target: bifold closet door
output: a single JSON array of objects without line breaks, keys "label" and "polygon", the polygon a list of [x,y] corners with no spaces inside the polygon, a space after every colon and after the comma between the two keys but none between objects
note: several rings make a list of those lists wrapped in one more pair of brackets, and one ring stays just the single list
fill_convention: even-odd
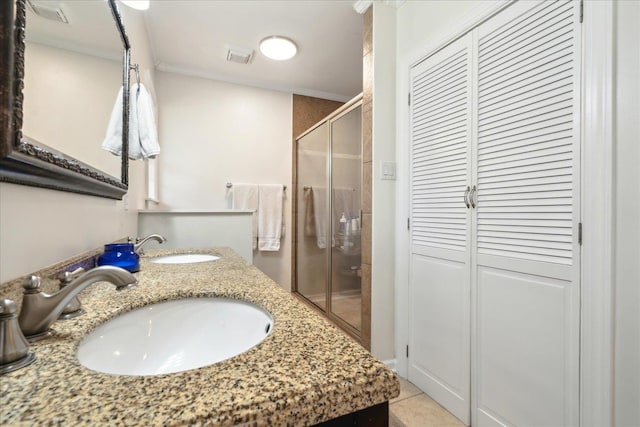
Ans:
[{"label": "bifold closet door", "polygon": [[472,420],[474,426],[570,426],[579,424],[579,257],[578,230],[579,219],[580,45],[579,1],[525,1],[516,3],[477,28],[477,147],[474,151],[474,183],[477,187],[472,242],[472,350]]},{"label": "bifold closet door", "polygon": [[448,46],[411,70],[411,188],[410,285],[408,371],[409,379],[465,423],[469,425],[470,401],[470,246],[469,242],[470,212],[466,205],[470,175],[472,117],[471,112],[472,39],[470,35]]},{"label": "bifold closet door", "polygon": [[579,424],[579,399],[580,255],[578,232],[580,217],[580,47],[579,1],[518,1],[410,70],[411,217],[409,307],[409,379],[464,422],[476,426],[567,426]]}]

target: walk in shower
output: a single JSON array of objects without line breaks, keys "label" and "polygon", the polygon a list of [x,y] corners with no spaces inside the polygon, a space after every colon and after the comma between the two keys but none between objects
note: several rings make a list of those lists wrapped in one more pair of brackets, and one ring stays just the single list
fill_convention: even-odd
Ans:
[{"label": "walk in shower", "polygon": [[305,132],[296,139],[296,185],[295,270],[294,291],[329,317],[333,321],[356,337],[360,337],[362,329],[362,268],[361,243],[362,145],[362,97],[357,97]]}]

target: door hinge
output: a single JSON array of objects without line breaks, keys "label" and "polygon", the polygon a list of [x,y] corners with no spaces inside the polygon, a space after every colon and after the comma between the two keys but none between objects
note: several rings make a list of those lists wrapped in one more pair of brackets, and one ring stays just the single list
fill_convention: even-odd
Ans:
[{"label": "door hinge", "polygon": [[581,221],[578,225],[578,244],[581,245],[582,245],[583,237],[582,224]]},{"label": "door hinge", "polygon": [[409,355],[409,347],[407,344],[406,349],[406,356],[408,359]]},{"label": "door hinge", "polygon": [[583,23],[584,17],[584,0],[581,0],[580,3],[580,23]]},{"label": "door hinge", "polygon": [[408,104],[410,107],[411,103],[411,95],[412,94],[408,93]]},{"label": "door hinge", "polygon": [[410,230],[410,218],[407,218],[407,230]]}]

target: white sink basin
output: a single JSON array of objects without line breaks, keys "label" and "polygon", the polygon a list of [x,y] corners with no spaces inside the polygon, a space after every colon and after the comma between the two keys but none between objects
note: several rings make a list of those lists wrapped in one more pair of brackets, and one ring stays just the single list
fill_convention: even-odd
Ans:
[{"label": "white sink basin", "polygon": [[192,298],[152,304],[121,315],[99,326],[81,341],[77,353],[78,361],[87,368],[104,373],[137,376],[166,374],[184,371],[213,364],[243,353],[263,341],[272,329],[273,319],[264,309],[247,302],[222,298]]},{"label": "white sink basin", "polygon": [[194,263],[198,263],[218,260],[220,257],[214,255],[206,254],[176,254],[174,255],[170,255],[151,258],[150,262],[154,263],[165,264],[175,264]]}]

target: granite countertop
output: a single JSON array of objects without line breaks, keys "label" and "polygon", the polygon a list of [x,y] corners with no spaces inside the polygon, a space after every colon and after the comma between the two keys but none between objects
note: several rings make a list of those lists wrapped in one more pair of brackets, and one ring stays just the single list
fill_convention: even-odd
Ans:
[{"label": "granite countertop", "polygon": [[[226,247],[198,251],[219,255],[220,259],[213,262],[177,265],[155,264],[148,261],[149,257],[190,251],[181,250],[149,251],[142,257],[137,288],[119,292],[109,283],[95,283],[80,294],[86,314],[75,319],[54,322],[55,335],[30,346],[38,357],[32,365],[0,377],[0,425],[163,425],[234,425],[246,423],[250,425],[311,425],[387,401],[399,394],[399,384],[395,374],[349,337],[289,294],[256,268]],[[74,356],[79,340],[98,325],[124,312],[158,301],[205,296],[218,296],[240,299],[255,303],[270,312],[274,320],[274,329],[262,343],[242,354],[210,366],[173,374],[141,377],[102,374],[82,367]]]}]

